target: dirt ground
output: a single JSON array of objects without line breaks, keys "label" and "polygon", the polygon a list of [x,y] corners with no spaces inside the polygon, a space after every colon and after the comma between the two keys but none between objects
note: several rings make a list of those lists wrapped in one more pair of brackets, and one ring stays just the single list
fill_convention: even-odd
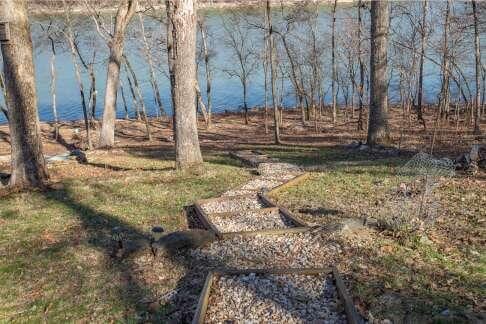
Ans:
[{"label": "dirt ground", "polygon": [[[390,112],[390,126],[392,141],[391,145],[404,150],[430,152],[435,133],[434,150],[435,155],[454,157],[461,153],[468,151],[473,143],[486,143],[486,135],[475,136],[469,127],[464,127],[461,119],[459,124],[452,118],[435,128],[435,113],[429,109],[425,109],[426,129],[417,121],[414,114],[404,118],[401,108],[392,108]],[[327,111],[319,118],[317,130],[314,120],[302,124],[301,113],[296,110],[284,110],[281,131],[283,144],[323,147],[349,144],[353,141],[366,141],[366,131],[357,131],[357,111],[352,118],[351,112],[340,113],[337,124],[333,125],[331,117]],[[252,110],[249,124],[245,125],[243,115],[236,113],[217,114],[213,116],[212,128],[207,129],[201,117],[199,124],[199,135],[202,148],[230,150],[245,145],[265,145],[273,143],[273,116],[270,110],[268,114],[268,132],[265,131],[263,110]],[[145,124],[142,120],[116,120],[116,148],[141,147],[156,147],[169,148],[173,146],[173,137],[170,119],[166,117],[162,119],[153,119],[149,121],[153,139],[147,140]],[[54,135],[54,125],[50,123],[41,123],[44,154],[54,155],[76,148],[86,148],[86,140],[84,122],[61,122],[58,140]],[[10,152],[8,124],[0,125],[0,163],[5,163]],[[96,146],[101,122],[93,121],[91,134],[92,142]],[[486,131],[486,120],[482,120],[481,129]]]}]

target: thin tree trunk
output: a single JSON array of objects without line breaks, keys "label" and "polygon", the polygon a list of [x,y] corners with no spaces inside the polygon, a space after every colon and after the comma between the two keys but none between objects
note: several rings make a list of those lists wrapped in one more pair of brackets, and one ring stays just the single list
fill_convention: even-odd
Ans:
[{"label": "thin tree trunk", "polygon": [[241,81],[242,81],[243,95],[243,103],[245,118],[245,125],[248,125],[249,123],[249,116],[247,100],[247,81],[244,77]]},{"label": "thin tree trunk", "polygon": [[388,75],[387,62],[387,42],[389,27],[389,4],[387,0],[371,1],[371,44],[370,67],[370,103],[369,122],[367,144],[371,146],[388,143],[389,139],[388,118],[387,114],[388,96],[388,83],[387,79]]},{"label": "thin tree trunk", "polygon": [[122,79],[120,79],[120,89],[123,103],[125,112],[125,119],[128,120],[129,118],[129,114],[128,107],[124,90]]},{"label": "thin tree trunk", "polygon": [[135,110],[135,115],[137,120],[140,121],[142,117],[141,117],[139,104],[138,99],[133,86],[132,80],[131,80],[129,75],[127,73],[127,79],[130,91],[130,93],[132,97],[132,103]]},{"label": "thin tree trunk", "polygon": [[212,77],[211,68],[209,60],[210,59],[207,41],[207,35],[205,27],[202,21],[198,19],[199,30],[200,28],[204,59],[205,64],[206,84],[207,108],[207,121],[206,126],[208,130],[211,126],[212,110],[212,92],[211,94],[212,86]]},{"label": "thin tree trunk", "polygon": [[442,78],[439,107],[438,118],[439,120],[448,109],[449,105],[449,84],[450,80],[449,73],[450,58],[449,54],[448,37],[449,31],[450,9],[450,0],[447,0],[446,6],[446,10],[443,28],[444,28],[443,41],[443,51],[442,68],[441,66],[442,74]]},{"label": "thin tree trunk", "polygon": [[[88,149],[92,149],[92,145],[90,133],[90,128],[87,107],[85,98],[84,87],[81,76],[80,68],[79,67],[76,56],[76,47],[74,41],[74,35],[72,29],[72,22],[70,13],[69,9],[65,11],[65,16],[67,24],[67,30],[65,34],[69,44],[71,55],[73,63],[76,80],[79,88],[82,107],[86,133],[88,144]],[[65,1],[63,1],[64,6],[66,7]]]},{"label": "thin tree trunk", "polygon": [[265,134],[269,134],[268,119],[268,46],[267,37],[265,33],[264,38],[264,56],[263,60],[264,78],[264,120]]},{"label": "thin tree trunk", "polygon": [[195,106],[196,95],[195,91],[196,61],[196,7],[197,3],[193,0],[166,0],[167,20],[167,44],[172,100],[174,111],[174,128],[176,163],[177,169],[186,169],[201,164],[203,161],[198,139],[197,118]]},{"label": "thin tree trunk", "polygon": [[417,101],[418,99],[417,106],[417,117],[422,124],[425,130],[426,128],[426,123],[423,117],[423,109],[422,105],[423,97],[423,90],[424,68],[424,64],[426,36],[426,21],[427,15],[428,1],[424,0],[422,9],[423,13],[422,12],[421,38],[420,62],[419,65],[419,79]]},{"label": "thin tree trunk", "polygon": [[272,101],[274,112],[275,134],[275,143],[280,145],[280,121],[278,105],[277,101],[276,84],[277,75],[275,57],[275,48],[273,34],[274,34],[271,17],[271,12],[270,1],[266,0],[266,20],[268,33],[269,45],[269,53],[271,76],[271,83]]},{"label": "thin tree trunk", "polygon": [[474,20],[474,28],[475,42],[474,40],[475,48],[475,78],[476,90],[475,103],[474,134],[481,134],[480,127],[480,122],[481,112],[480,108],[481,100],[480,96],[481,96],[480,86],[481,72],[481,55],[480,46],[479,27],[479,23],[476,0],[471,0],[472,5]]},{"label": "thin tree trunk", "polygon": [[358,3],[358,58],[359,62],[360,82],[358,94],[359,96],[359,113],[357,127],[358,131],[364,130],[363,124],[364,92],[365,75],[364,74],[364,64],[361,51],[362,33],[362,21],[361,10],[363,5],[361,0],[359,0]]},{"label": "thin tree trunk", "polygon": [[142,111],[142,117],[146,127],[146,132],[147,138],[150,142],[152,139],[152,137],[147,113],[146,108],[142,94],[136,74],[129,61],[125,54],[123,57],[127,70],[131,74],[133,82],[133,86],[135,90],[135,94],[140,105],[141,105]]},{"label": "thin tree trunk", "polygon": [[143,18],[142,13],[138,14],[144,47],[145,54],[149,68],[149,73],[150,81],[154,95],[155,101],[157,105],[160,112],[161,116],[166,115],[166,113],[164,109],[162,100],[158,84],[156,79],[154,70],[154,66],[150,49],[147,38],[145,32],[144,22]]},{"label": "thin tree trunk", "polygon": [[208,125],[209,119],[207,108],[203,101],[200,89],[197,80],[195,84],[195,85],[197,100],[197,102],[202,114],[205,121],[206,125]]},{"label": "thin tree trunk", "polygon": [[[5,102],[7,105],[7,96],[6,92],[4,79],[2,70],[1,72],[0,70],[0,92],[1,90],[3,97],[4,95]],[[9,117],[8,114],[8,108],[3,106],[4,105],[0,105],[0,109],[5,116],[8,122]]]},{"label": "thin tree trunk", "polygon": [[120,76],[120,69],[122,62],[125,31],[131,19],[135,13],[138,4],[138,0],[123,0],[119,6],[115,21],[115,26],[113,36],[109,43],[110,53],[107,72],[107,77],[102,127],[100,134],[100,139],[99,146],[108,148],[114,146],[115,141],[114,137],[115,133],[116,107],[117,93]]},{"label": "thin tree trunk", "polygon": [[335,34],[336,14],[337,0],[334,0],[332,12],[332,68],[332,108],[333,120],[333,124],[336,124],[337,120],[337,95],[336,91],[337,73],[336,55]]},{"label": "thin tree trunk", "polygon": [[57,141],[58,140],[59,132],[59,126],[57,110],[56,93],[56,54],[55,43],[52,37],[48,37],[51,43],[51,51],[52,51],[51,55],[50,66],[51,80],[50,89],[52,101],[52,109],[54,121],[55,135],[55,140]]},{"label": "thin tree trunk", "polygon": [[11,40],[1,44],[4,68],[6,93],[7,93],[6,101],[9,109],[9,124],[11,143],[11,171],[10,186],[17,188],[43,187],[48,179],[48,175],[42,150],[41,135],[38,116],[35,76],[33,57],[33,48],[28,17],[27,4],[25,0],[3,0],[0,9],[0,20],[10,22]]}]

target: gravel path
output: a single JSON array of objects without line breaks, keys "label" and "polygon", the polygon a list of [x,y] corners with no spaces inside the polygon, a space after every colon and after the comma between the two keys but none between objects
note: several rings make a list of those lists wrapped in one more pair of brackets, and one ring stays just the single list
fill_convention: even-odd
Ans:
[{"label": "gravel path", "polygon": [[222,241],[215,242],[205,247],[193,250],[191,252],[192,257],[198,259],[204,259],[216,261],[229,267],[240,268],[314,268],[324,267],[333,264],[336,258],[341,252],[341,248],[337,245],[330,245],[321,235],[327,234],[306,232],[307,233],[296,233],[281,235],[257,235],[249,237],[236,236]]},{"label": "gravel path", "polygon": [[253,231],[268,229],[273,229],[293,227],[293,226],[289,221],[285,221],[285,216],[281,214],[278,210],[251,210],[238,213],[230,216],[226,215],[210,214],[208,216],[210,221],[222,232],[230,232]]},{"label": "gravel path", "polygon": [[330,275],[306,275],[296,274],[288,275],[256,274],[252,273],[247,275],[224,276],[216,279],[213,284],[205,321],[207,323],[346,323],[346,316],[339,310],[337,302],[337,291]]},{"label": "gravel path", "polygon": [[218,213],[231,212],[235,212],[248,210],[252,210],[267,207],[259,199],[256,195],[255,197],[245,197],[234,199],[223,200],[210,202],[202,204],[201,207],[206,214]]},{"label": "gravel path", "polygon": [[[262,275],[250,274],[248,275],[228,275],[215,279],[212,286],[206,318],[206,323],[346,323],[346,317],[340,310],[335,286],[327,275]],[[291,233],[284,235],[257,235],[249,237],[237,236],[214,242],[208,246],[191,250],[189,256],[193,260],[198,260],[198,264],[217,264],[236,269],[253,268],[322,268],[334,263],[341,252],[339,245],[331,244],[321,235],[328,235],[316,230],[303,233]],[[229,199],[204,203],[200,206],[213,224],[222,232],[250,231],[290,227],[294,225],[286,221],[278,210],[262,211],[266,206],[259,199],[257,193],[263,190],[270,190],[302,174],[302,170],[295,165],[268,161],[265,157],[250,151],[246,151],[239,154],[257,168],[258,176],[239,188],[223,193]],[[235,215],[216,215],[234,211]],[[248,197],[229,198],[244,194]],[[254,163],[261,159],[264,163]]]}]

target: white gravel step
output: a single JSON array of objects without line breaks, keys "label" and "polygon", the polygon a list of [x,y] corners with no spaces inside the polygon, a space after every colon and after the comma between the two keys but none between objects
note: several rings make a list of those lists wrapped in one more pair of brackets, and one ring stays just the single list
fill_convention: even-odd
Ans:
[{"label": "white gravel step", "polygon": [[269,209],[249,210],[230,215],[226,214],[209,214],[208,217],[211,223],[217,227],[219,231],[224,233],[233,232],[245,232],[272,229],[277,229],[295,227],[290,220],[287,220],[284,215],[280,213],[278,209],[272,208],[274,209]]},{"label": "white gravel step", "polygon": [[242,275],[226,275],[216,278],[213,282],[205,319],[205,323],[346,323],[346,316],[344,312],[339,310],[337,290],[332,280],[332,276],[327,274],[317,275],[287,274],[257,274],[251,273]]},{"label": "white gravel step", "polygon": [[217,200],[201,204],[201,207],[206,214],[217,213],[234,212],[247,210],[258,209],[266,207],[263,203],[257,196],[253,197],[239,197],[234,199],[230,198],[226,200]]}]

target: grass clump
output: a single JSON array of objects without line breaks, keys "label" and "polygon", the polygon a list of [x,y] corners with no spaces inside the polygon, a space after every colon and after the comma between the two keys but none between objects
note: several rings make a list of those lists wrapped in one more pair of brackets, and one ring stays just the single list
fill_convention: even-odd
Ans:
[{"label": "grass clump", "polygon": [[[206,158],[207,162],[199,169],[186,172],[175,171],[172,160],[156,153],[144,155],[140,152],[115,152],[92,157],[90,164],[80,165],[75,163],[52,166],[50,170],[54,181],[58,181],[55,190],[15,194],[0,200],[0,301],[0,322],[86,322],[141,321],[150,308],[144,297],[158,294],[157,290],[173,289],[176,282],[162,279],[155,282],[139,274],[158,272],[156,278],[165,274],[141,265],[130,258],[115,262],[110,256],[111,243],[111,230],[118,225],[133,240],[145,238],[153,225],[162,225],[168,231],[183,229],[187,227],[183,208],[198,199],[213,197],[246,181],[251,176],[246,170],[234,166],[230,160],[218,155],[208,154]],[[155,311],[162,314],[164,309],[160,308]]]}]

